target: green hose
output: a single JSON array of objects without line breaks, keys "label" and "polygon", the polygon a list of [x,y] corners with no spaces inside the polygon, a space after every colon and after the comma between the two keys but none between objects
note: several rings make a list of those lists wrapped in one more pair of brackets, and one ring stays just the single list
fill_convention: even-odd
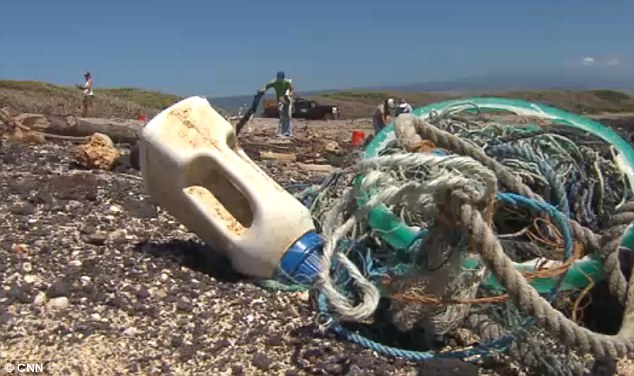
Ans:
[{"label": "green hose", "polygon": [[[526,101],[502,98],[484,97],[446,101],[432,104],[415,109],[413,115],[426,119],[433,112],[440,112],[449,107],[460,105],[475,105],[479,111],[506,111],[522,116],[536,117],[554,120],[558,123],[586,131],[599,137],[614,146],[617,152],[617,165],[630,181],[630,185],[634,190],[634,149],[613,130],[593,120],[551,107]],[[369,224],[385,242],[397,250],[405,250],[414,240],[418,232],[417,228],[406,225],[384,205],[381,204],[372,209],[369,215]],[[601,262],[596,254],[573,262],[561,286],[561,290],[576,290],[585,288],[591,280],[596,282],[603,278]],[[388,143],[396,139],[394,132],[394,124],[391,123],[374,137],[365,150],[363,158],[375,158]],[[540,293],[551,292],[557,281],[552,278],[539,278],[531,281],[531,285]],[[622,245],[634,251],[634,226],[630,225],[623,238]],[[488,287],[503,291],[503,288],[492,275],[484,284]],[[467,258],[463,262],[463,268],[475,268],[479,263],[478,259]],[[374,192],[364,192],[357,201],[362,206]],[[526,271],[534,271],[534,266],[515,264],[516,269]],[[362,177],[358,176],[354,182],[358,188]]]}]

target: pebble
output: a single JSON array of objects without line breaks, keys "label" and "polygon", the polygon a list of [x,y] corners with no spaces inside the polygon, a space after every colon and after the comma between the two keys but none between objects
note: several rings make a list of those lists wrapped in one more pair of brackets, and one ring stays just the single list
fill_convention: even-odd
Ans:
[{"label": "pebble", "polygon": [[244,374],[244,370],[242,365],[238,364],[235,364],[231,366],[231,375],[239,376]]},{"label": "pebble", "polygon": [[41,306],[45,304],[47,299],[46,295],[47,294],[43,292],[39,292],[36,296],[33,302],[33,304],[37,306]]},{"label": "pebble", "polygon": [[82,207],[84,205],[80,202],[75,200],[70,200],[65,206],[65,211],[70,212],[71,212]]},{"label": "pebble", "polygon": [[62,297],[51,298],[47,304],[47,308],[56,309],[66,309],[69,305],[69,301],[67,297],[62,296]]},{"label": "pebble", "polygon": [[268,370],[271,366],[273,362],[267,355],[261,352],[256,352],[253,357],[252,360],[252,365],[257,368],[261,370]]},{"label": "pebble", "polygon": [[28,262],[26,262],[22,264],[22,270],[27,273],[31,272],[33,268],[32,269],[32,264]]},{"label": "pebble", "polygon": [[25,283],[30,284],[36,284],[40,282],[41,282],[41,280],[38,276],[30,274],[25,276],[24,275],[24,279]]},{"label": "pebble", "polygon": [[35,212],[35,208],[34,207],[31,203],[27,202],[25,202],[21,203],[15,204],[10,207],[10,211],[12,214],[21,215],[30,215],[34,213]]},{"label": "pebble", "polygon": [[46,292],[46,294],[49,299],[61,297],[66,297],[70,296],[70,287],[65,281],[58,280],[49,286]]},{"label": "pebble", "polygon": [[79,267],[82,266],[82,262],[79,260],[73,260],[69,262],[69,266],[75,267]]},{"label": "pebble", "polygon": [[26,304],[31,302],[31,299],[26,289],[21,286],[17,284],[13,284],[9,290],[7,294],[7,296],[8,296],[21,303],[22,303]]},{"label": "pebble", "polygon": [[37,240],[32,244],[36,247],[41,249],[45,247],[46,247],[47,242],[43,240],[39,239],[41,240]]},{"label": "pebble", "polygon": [[95,245],[102,245],[106,242],[108,238],[107,234],[106,234],[102,232],[95,232],[95,233],[88,235],[87,240],[88,243]]},{"label": "pebble", "polygon": [[85,234],[86,235],[94,234],[97,231],[95,227],[91,225],[86,225],[81,229],[81,233]]},{"label": "pebble", "polygon": [[141,287],[136,293],[136,294],[139,299],[146,299],[150,297],[151,295],[148,289],[144,287]]},{"label": "pebble", "polygon": [[[4,325],[9,325],[14,321],[16,317],[12,314],[8,312],[2,312],[4,313],[0,314],[0,323]],[[6,357],[0,356],[0,359],[2,359]]]}]

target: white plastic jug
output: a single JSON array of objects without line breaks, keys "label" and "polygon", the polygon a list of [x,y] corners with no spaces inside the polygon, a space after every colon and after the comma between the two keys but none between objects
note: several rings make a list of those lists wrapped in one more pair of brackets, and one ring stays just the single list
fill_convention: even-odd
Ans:
[{"label": "white plastic jug", "polygon": [[252,161],[237,144],[233,126],[214,110],[206,99],[201,97],[190,97],[175,104],[154,117],[143,129],[140,145],[140,165],[146,190],[158,204],[206,242],[215,250],[224,253],[238,272],[255,277],[270,278],[290,277],[290,281],[311,285],[319,270],[319,253],[322,242],[316,233],[309,210],[273,180]]}]

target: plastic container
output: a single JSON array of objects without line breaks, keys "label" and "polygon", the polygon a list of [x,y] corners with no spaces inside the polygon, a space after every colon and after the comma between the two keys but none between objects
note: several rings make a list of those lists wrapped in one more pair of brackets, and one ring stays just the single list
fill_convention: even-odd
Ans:
[{"label": "plastic container", "polygon": [[[432,112],[439,112],[451,106],[463,105],[468,106],[477,105],[479,111],[508,111],[523,116],[531,116],[557,120],[558,123],[583,130],[594,134],[613,145],[618,153],[616,160],[618,166],[628,178],[634,190],[634,149],[615,132],[599,123],[588,118],[566,112],[552,107],[520,100],[490,97],[453,100],[431,104],[414,110],[413,115],[424,119],[429,117]],[[397,250],[404,250],[414,241],[419,230],[404,223],[384,205],[378,205],[369,212],[369,226],[374,228],[382,239]],[[562,290],[580,289],[586,287],[591,279],[596,283],[603,278],[601,263],[598,255],[591,255],[576,261],[566,274],[562,286]],[[394,132],[394,123],[390,123],[377,134],[366,148],[363,157],[368,158],[376,157],[380,151],[396,138]],[[542,294],[551,291],[557,282],[557,278],[536,278],[529,283]],[[630,249],[634,249],[634,226],[630,225],[621,244]],[[535,267],[533,261],[514,265],[517,270],[534,271]],[[368,201],[375,192],[361,192],[357,201],[360,206]],[[479,260],[468,258],[463,261],[463,268],[473,268],[478,264]],[[495,278],[491,277],[484,285],[502,290],[504,289]],[[359,185],[362,177],[357,177],[355,184]]]},{"label": "plastic container", "polygon": [[355,146],[359,146],[363,145],[365,138],[365,133],[361,131],[355,130],[352,133],[352,145]]},{"label": "plastic container", "polygon": [[206,99],[201,97],[190,97],[175,104],[154,117],[143,129],[140,145],[140,165],[146,189],[158,204],[217,251],[224,254],[239,273],[255,277],[268,278],[285,277],[297,283],[311,284],[319,270],[319,258],[317,253],[321,248],[321,238],[316,234],[309,210],[268,176],[238,147],[233,126],[214,110]]}]

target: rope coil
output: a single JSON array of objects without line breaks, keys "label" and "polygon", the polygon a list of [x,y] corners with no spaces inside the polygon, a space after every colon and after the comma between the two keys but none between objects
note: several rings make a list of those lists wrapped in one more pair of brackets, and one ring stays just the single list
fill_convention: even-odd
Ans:
[{"label": "rope coil", "polygon": [[[321,276],[315,288],[319,292],[320,328],[333,331],[352,341],[388,355],[420,360],[439,356],[476,357],[507,349],[511,355],[526,347],[517,345],[517,338],[542,330],[576,353],[618,357],[634,352],[634,294],[622,272],[618,252],[623,233],[634,219],[634,201],[617,206],[619,200],[630,197],[631,189],[605,152],[590,151],[586,145],[596,145],[596,141],[570,141],[580,135],[567,130],[558,135],[548,123],[538,130],[462,119],[454,113],[476,106],[467,105],[437,112],[427,120],[407,114],[398,116],[395,126],[396,139],[381,155],[365,159],[334,177],[321,187],[299,195],[311,208],[325,239]],[[469,350],[446,353],[406,351],[379,344],[345,329],[339,321],[363,322],[376,314],[382,298],[388,298],[392,304],[390,311],[397,327],[421,326],[432,333],[448,333],[467,322],[473,307],[481,307],[491,317],[499,319],[497,336],[488,336],[492,341]],[[582,287],[570,285],[568,275],[585,275],[578,263],[600,259],[612,293],[627,306],[621,331],[614,336],[591,332],[552,306],[561,296],[574,294],[572,310],[577,313],[581,301],[595,282],[588,274]],[[380,228],[368,226],[375,218],[374,208],[384,205],[418,234],[407,247],[395,248]],[[506,323],[495,311],[502,304],[515,303],[515,324]],[[535,255],[534,269],[524,269],[510,258],[511,249],[514,255]],[[593,155],[588,166],[575,162],[573,155]],[[577,184],[566,176],[592,178],[587,185]],[[429,269],[429,259],[441,260],[439,268]],[[599,237],[594,231],[605,224],[610,228]],[[544,363],[543,356],[533,354],[527,358]],[[340,178],[346,175],[356,177],[356,183]],[[535,289],[547,279],[555,282]]]}]

